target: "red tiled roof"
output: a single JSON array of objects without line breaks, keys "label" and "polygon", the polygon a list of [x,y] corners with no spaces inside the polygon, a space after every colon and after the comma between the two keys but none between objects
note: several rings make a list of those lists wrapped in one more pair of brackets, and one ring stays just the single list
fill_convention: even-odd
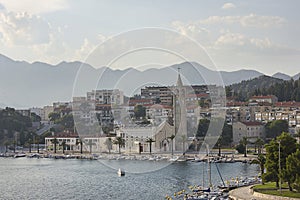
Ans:
[{"label": "red tiled roof", "polygon": [[226,103],[227,107],[239,106],[243,106],[247,104],[244,102],[228,102]]},{"label": "red tiled roof", "polygon": [[300,102],[290,101],[288,102],[279,102],[275,103],[275,106],[278,107],[300,107]]},{"label": "red tiled roof", "polygon": [[151,108],[155,108],[153,109],[158,108],[171,109],[172,109],[172,106],[165,105],[159,104],[153,104],[146,107]]},{"label": "red tiled roof", "polygon": [[268,99],[276,97],[273,95],[268,95],[266,96],[252,96],[251,99]]},{"label": "red tiled roof", "polygon": [[251,122],[240,122],[246,125],[247,126],[257,126],[264,125],[260,122],[255,121]]}]

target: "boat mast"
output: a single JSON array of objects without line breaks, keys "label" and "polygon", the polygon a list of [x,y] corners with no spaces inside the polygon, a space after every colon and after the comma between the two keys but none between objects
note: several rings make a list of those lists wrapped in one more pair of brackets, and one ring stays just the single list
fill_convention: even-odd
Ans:
[{"label": "boat mast", "polygon": [[209,154],[210,153],[209,150],[209,145],[208,144],[206,145],[208,154],[208,160],[207,158],[208,162],[208,173],[209,183],[209,187],[213,186],[212,185],[211,176],[211,166]]}]

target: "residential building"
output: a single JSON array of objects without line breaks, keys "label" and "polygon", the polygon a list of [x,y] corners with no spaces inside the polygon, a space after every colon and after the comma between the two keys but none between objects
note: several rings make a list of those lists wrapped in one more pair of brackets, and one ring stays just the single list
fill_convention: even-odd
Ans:
[{"label": "residential building", "polygon": [[91,92],[87,92],[87,100],[90,101],[94,101],[99,104],[105,104],[120,105],[124,104],[124,97],[123,92],[117,89],[111,90],[104,89],[102,90],[92,90]]},{"label": "residential building", "polygon": [[170,106],[159,104],[153,104],[155,105],[147,106],[146,111],[146,116],[147,118],[152,120],[152,124],[157,125],[161,124],[164,121],[168,121],[170,117],[171,118],[173,117],[172,110],[172,106]]},{"label": "residential building", "polygon": [[237,122],[233,123],[233,144],[237,144],[241,141],[243,137],[247,137],[247,138],[250,143],[254,143],[258,138],[265,138],[265,134],[264,125],[263,123],[257,122],[253,121],[255,122]]},{"label": "residential building", "polygon": [[54,107],[52,106],[44,106],[43,108],[44,114],[40,117],[42,117],[42,121],[49,121],[49,114],[54,111]]},{"label": "residential building", "polygon": [[269,96],[254,96],[249,99],[249,102],[265,103],[268,103],[273,105],[274,104],[278,102],[278,98],[276,96],[272,95],[267,95]]}]

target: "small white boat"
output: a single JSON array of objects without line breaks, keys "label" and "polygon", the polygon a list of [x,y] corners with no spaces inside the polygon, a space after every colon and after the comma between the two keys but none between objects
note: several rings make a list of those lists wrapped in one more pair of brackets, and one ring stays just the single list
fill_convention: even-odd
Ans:
[{"label": "small white boat", "polygon": [[119,168],[118,172],[118,176],[125,176],[125,171],[121,170],[121,168]]},{"label": "small white boat", "polygon": [[14,158],[16,158],[26,157],[26,154],[22,153],[20,154],[16,154],[15,153]]},{"label": "small white boat", "polygon": [[174,162],[178,160],[179,157],[175,156],[176,157],[172,157],[168,160],[171,162]]}]

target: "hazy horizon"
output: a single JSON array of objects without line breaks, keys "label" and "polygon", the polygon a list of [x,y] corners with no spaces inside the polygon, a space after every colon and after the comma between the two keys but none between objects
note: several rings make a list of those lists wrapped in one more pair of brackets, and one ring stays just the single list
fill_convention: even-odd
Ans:
[{"label": "hazy horizon", "polygon": [[[268,75],[272,75],[279,72],[292,76],[298,73],[300,58],[300,45],[298,37],[300,30],[299,25],[300,14],[296,11],[299,6],[299,1],[291,1],[287,3],[279,1],[219,1],[215,2],[207,1],[191,1],[187,2],[175,1],[158,1],[144,2],[133,0],[127,2],[117,1],[72,1],[64,0],[50,1],[46,3],[32,0],[16,1],[0,0],[0,49],[0,53],[13,59],[31,63],[36,62],[42,62],[55,65],[63,61],[69,62],[76,61],[84,62],[90,53],[103,42],[133,30],[151,27],[173,31],[182,36],[197,42],[214,63],[217,69],[221,71],[234,71],[242,69],[255,70]],[[168,58],[153,54],[152,58],[155,63],[165,66],[181,62],[173,56]],[[170,37],[168,41],[160,41],[160,43],[168,43],[169,47],[179,46],[192,54],[196,51],[180,44],[181,38]],[[129,59],[123,59],[119,64],[119,68],[124,69],[130,66],[140,65]],[[116,51],[116,47],[106,48],[102,56],[108,56]],[[153,35],[141,35],[143,40]],[[96,67],[93,63],[86,62]]]}]

